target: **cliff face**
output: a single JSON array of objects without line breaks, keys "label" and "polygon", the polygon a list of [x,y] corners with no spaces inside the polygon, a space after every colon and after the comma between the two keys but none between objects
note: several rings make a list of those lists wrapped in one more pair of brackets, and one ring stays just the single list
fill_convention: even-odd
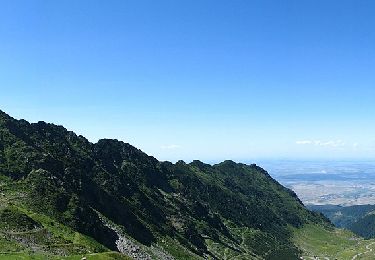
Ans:
[{"label": "cliff face", "polygon": [[[266,171],[255,165],[248,165],[227,161],[214,165],[210,165],[197,161],[187,164],[182,161],[177,163],[161,162],[130,145],[116,140],[102,140],[94,144],[62,127],[42,122],[31,124],[24,120],[16,120],[0,111],[0,179],[1,187],[7,187],[3,192],[5,197],[13,196],[12,204],[19,208],[46,216],[57,222],[92,238],[101,244],[113,250],[118,250],[119,232],[136,244],[147,247],[158,245],[169,255],[179,259],[187,256],[197,258],[208,256],[221,259],[225,250],[231,256],[259,258],[292,259],[298,256],[298,251],[291,241],[291,235],[288,226],[299,227],[306,223],[317,223],[328,225],[324,218],[307,210],[293,192],[283,187],[270,177]],[[3,208],[9,206],[9,200],[3,204]]]}]

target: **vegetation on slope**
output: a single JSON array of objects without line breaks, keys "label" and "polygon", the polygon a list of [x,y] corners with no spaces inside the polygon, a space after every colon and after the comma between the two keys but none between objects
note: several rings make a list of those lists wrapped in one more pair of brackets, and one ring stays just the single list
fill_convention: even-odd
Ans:
[{"label": "vegetation on slope", "polygon": [[314,225],[308,224],[298,229],[294,229],[294,242],[301,250],[303,259],[338,259],[342,260],[367,259],[375,259],[375,240],[366,240],[358,236],[347,230],[323,227],[319,225]]},{"label": "vegetation on slope", "polygon": [[[213,166],[197,161],[187,164],[182,161],[175,163],[161,162],[130,145],[116,140],[102,140],[94,144],[62,127],[42,122],[31,124],[24,120],[16,120],[0,111],[0,190],[3,194],[2,210],[6,220],[8,212],[13,212],[23,224],[20,228],[32,230],[46,229],[46,234],[55,238],[52,243],[75,245],[73,237],[58,233],[56,226],[67,228],[85,239],[78,251],[58,253],[62,255],[72,255],[83,252],[103,252],[108,249],[136,256],[155,258],[199,259],[203,257],[220,259],[226,257],[242,259],[256,258],[277,259],[296,259],[300,252],[293,242],[293,233],[289,227],[298,228],[310,223],[317,223],[324,226],[330,225],[322,215],[308,211],[292,191],[283,187],[270,177],[267,172],[255,165],[237,164],[230,160]],[[36,252],[55,252],[46,246],[41,235],[41,247],[34,247]],[[16,245],[7,249],[24,246],[17,240],[12,240]],[[12,228],[11,222],[2,232],[9,232]],[[30,250],[25,247],[18,250]]]},{"label": "vegetation on slope", "polygon": [[345,228],[365,238],[375,238],[375,205],[363,205],[347,206],[323,205],[309,206],[314,211],[320,212],[329,218],[336,227]]}]

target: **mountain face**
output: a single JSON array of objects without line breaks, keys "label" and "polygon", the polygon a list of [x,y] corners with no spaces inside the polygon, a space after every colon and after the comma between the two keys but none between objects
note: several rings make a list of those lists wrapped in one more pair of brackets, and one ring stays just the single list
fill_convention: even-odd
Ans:
[{"label": "mountain face", "polygon": [[[266,171],[255,165],[248,165],[227,161],[214,165],[205,164],[199,161],[194,161],[188,164],[182,161],[175,163],[161,162],[130,145],[116,140],[103,139],[94,144],[61,126],[40,122],[31,124],[24,120],[16,120],[0,111],[0,221],[0,245],[9,245],[0,251],[22,250],[35,253],[68,255],[95,252],[117,251],[138,259],[199,259],[203,258],[220,259],[228,258],[247,259],[296,259],[301,253],[292,241],[292,229],[308,224],[330,225],[322,215],[308,211],[293,192],[277,183]],[[57,246],[65,243],[78,249],[64,250]],[[35,238],[25,239],[22,234],[40,234]],[[49,245],[41,237],[53,238]],[[79,243],[67,233],[80,237]]]},{"label": "mountain face", "polygon": [[358,235],[363,237],[367,239],[371,238],[375,238],[375,205],[362,205],[348,206],[324,205],[312,205],[308,207],[314,211],[319,212],[323,214],[332,221],[333,224],[338,227],[347,229]]}]

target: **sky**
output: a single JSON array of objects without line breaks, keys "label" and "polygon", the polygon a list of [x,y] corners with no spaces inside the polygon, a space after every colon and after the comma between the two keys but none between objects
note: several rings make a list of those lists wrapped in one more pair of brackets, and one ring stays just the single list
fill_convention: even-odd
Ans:
[{"label": "sky", "polygon": [[116,0],[106,1],[84,0],[45,1],[29,0],[0,0],[0,109],[18,119],[23,118],[31,122],[44,121],[62,125],[94,142],[102,138],[114,138],[130,143],[161,160],[175,161],[181,159],[188,161],[195,159],[212,162],[228,159],[245,162],[262,159],[323,159],[332,160],[351,159],[362,160],[373,159],[375,155],[375,18],[375,2],[371,0],[287,0],[283,1],[249,0]]}]

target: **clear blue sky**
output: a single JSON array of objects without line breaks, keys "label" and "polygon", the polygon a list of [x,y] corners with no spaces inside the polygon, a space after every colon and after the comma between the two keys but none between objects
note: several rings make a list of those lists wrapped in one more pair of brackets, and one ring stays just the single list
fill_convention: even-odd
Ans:
[{"label": "clear blue sky", "polygon": [[292,1],[204,0],[133,0],[103,1],[85,0],[46,1],[24,0],[0,1],[0,108],[13,116],[34,122],[40,120],[61,124],[94,142],[101,138],[116,138],[132,144],[161,160],[196,159],[211,161],[230,159],[241,161],[269,158],[287,158],[366,159],[375,157],[375,2],[371,0],[296,0]]}]

